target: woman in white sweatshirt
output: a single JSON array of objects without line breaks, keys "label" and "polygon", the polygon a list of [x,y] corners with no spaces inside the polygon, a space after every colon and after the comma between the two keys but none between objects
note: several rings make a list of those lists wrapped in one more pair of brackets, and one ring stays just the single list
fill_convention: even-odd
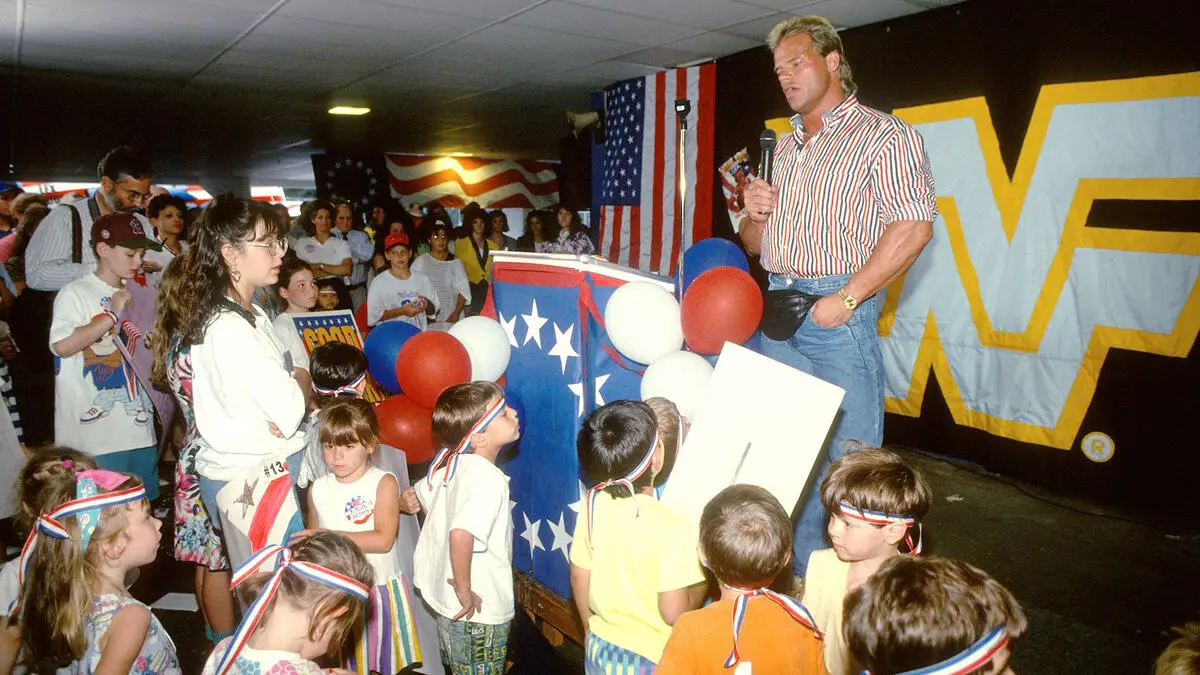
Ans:
[{"label": "woman in white sweatshirt", "polygon": [[248,199],[220,197],[208,206],[192,233],[192,247],[186,257],[190,282],[168,304],[178,315],[179,334],[167,338],[189,352],[192,370],[192,397],[198,441],[195,463],[203,505],[222,532],[230,562],[236,567],[249,553],[268,544],[286,544],[291,532],[302,528],[294,490],[295,470],[289,471],[306,442],[301,425],[306,410],[303,394],[293,375],[293,366],[267,315],[250,300],[257,288],[275,283],[287,245],[281,224],[270,207]]}]

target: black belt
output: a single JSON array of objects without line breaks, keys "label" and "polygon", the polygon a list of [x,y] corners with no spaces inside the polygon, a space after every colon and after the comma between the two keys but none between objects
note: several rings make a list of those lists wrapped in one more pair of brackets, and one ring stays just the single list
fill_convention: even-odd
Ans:
[{"label": "black belt", "polygon": [[348,290],[352,290],[365,287],[367,286],[367,282],[363,282],[358,284],[352,285],[347,285],[344,287]]}]

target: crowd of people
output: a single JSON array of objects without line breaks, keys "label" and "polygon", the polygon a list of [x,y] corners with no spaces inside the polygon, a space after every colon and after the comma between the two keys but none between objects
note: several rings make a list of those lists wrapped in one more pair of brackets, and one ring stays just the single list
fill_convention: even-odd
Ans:
[{"label": "crowd of people", "polygon": [[[358,347],[334,341],[307,351],[291,318],[315,310],[362,310],[368,325],[400,320],[423,330],[444,328],[481,308],[488,291],[493,250],[589,254],[595,249],[577,214],[565,206],[528,212],[522,236],[512,238],[505,213],[467,204],[458,223],[436,202],[417,214],[382,203],[358,214],[349,204],[312,201],[293,220],[286,208],[221,194],[200,211],[153,185],[153,171],[144,154],[119,146],[98,164],[99,188],[84,201],[55,205],[0,184],[0,299],[12,333],[0,363],[6,407],[0,426],[31,449],[17,479],[17,531],[28,535],[19,557],[0,568],[0,672],[180,673],[175,645],[151,609],[128,593],[130,575],[157,560],[162,523],[149,506],[164,485],[174,493],[174,558],[195,565],[195,592],[211,646],[204,673],[505,673],[515,612],[510,489],[499,459],[520,437],[521,422],[495,382],[466,382],[442,391],[432,412],[432,433],[442,450],[413,477],[404,450],[382,443],[375,408],[363,399],[369,363]],[[697,531],[658,500],[690,426],[668,399],[609,402],[585,417],[574,450],[587,485],[569,547],[571,593],[585,637],[584,672],[591,674],[750,673],[1008,673],[1013,644],[1029,627],[1014,596],[984,571],[962,562],[919,555],[933,491],[914,466],[882,445],[882,379],[876,335],[881,290],[919,256],[937,207],[920,136],[897,120],[859,105],[837,31],[823,19],[804,17],[780,23],[768,39],[796,129],[779,144],[781,172],[774,186],[758,179],[746,187],[747,218],[739,233],[770,274],[769,292],[811,295],[811,313],[787,340],[764,340],[764,353],[836,383],[848,392],[814,491],[798,505],[799,525],[771,493],[755,485],[730,485],[704,507]],[[1198,672],[1200,631],[1186,628],[1157,663],[1162,675]],[[176,428],[174,481],[159,480],[160,445]],[[870,199],[844,200],[850,176],[872,176]],[[822,232],[808,239],[797,236],[796,216]],[[855,145],[885,148],[878,156],[844,150]]]}]

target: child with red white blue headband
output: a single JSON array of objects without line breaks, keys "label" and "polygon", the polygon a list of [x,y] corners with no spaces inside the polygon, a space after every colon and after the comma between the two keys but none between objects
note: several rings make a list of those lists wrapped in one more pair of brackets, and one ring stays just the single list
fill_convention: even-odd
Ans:
[{"label": "child with red white blue headband", "polygon": [[341,646],[364,618],[369,589],[374,584],[374,571],[360,549],[346,536],[333,532],[321,531],[295,541],[289,547],[269,546],[252,555],[234,572],[232,584],[247,610],[233,636],[220,642],[208,658],[203,671],[204,675],[263,675],[271,673],[302,675],[328,675],[313,660],[326,655],[337,656]]},{"label": "child with red white blue headband", "polygon": [[518,415],[507,406],[502,389],[494,383],[477,381],[449,387],[438,398],[432,414],[432,432],[443,447],[430,464],[427,477],[417,482],[416,493],[427,516],[415,552],[415,584],[430,607],[436,612],[442,660],[452,675],[502,675],[505,671],[509,627],[515,613],[512,567],[512,525],[507,477],[496,465],[498,454],[520,437]]},{"label": "child with red white blue headband", "polygon": [[825,664],[831,675],[848,675],[853,672],[842,631],[843,600],[848,592],[861,585],[887,560],[901,555],[901,546],[909,556],[916,556],[921,550],[921,522],[932,502],[932,492],[927,482],[911,464],[893,452],[859,445],[830,466],[820,486],[822,502],[829,514],[828,530],[833,548],[811,552],[806,570],[802,602],[811,612],[823,634]]},{"label": "child with red white blue headband", "polygon": [[1027,628],[1027,619],[1013,595],[986,572],[962,562],[935,557],[921,558],[902,556],[886,561],[870,579],[846,596],[845,604],[845,637],[852,655],[864,675],[1010,675],[1011,642],[1022,636]]},{"label": "child with red white blue headband", "polygon": [[102,662],[107,672],[180,674],[175,645],[147,606],[130,597],[124,585],[127,573],[156,560],[161,524],[150,512],[145,489],[139,478],[102,469],[77,469],[72,460],[63,460],[60,470],[45,480],[43,505],[47,507],[37,518],[21,552],[20,573],[24,599],[19,601],[23,628],[23,665],[30,672],[54,672],[69,667],[70,672],[93,673]]},{"label": "child with red white blue headband", "polygon": [[[359,398],[340,397],[328,400],[322,407],[319,435],[329,473],[316,479],[308,492],[305,522],[307,527],[333,531],[346,535],[364,552],[375,571],[376,584],[371,588],[367,618],[363,630],[359,633],[347,667],[361,674],[395,675],[408,666],[423,659],[414,617],[414,600],[397,545],[400,513],[417,514],[419,507],[414,491],[407,483],[402,488],[395,475],[376,466],[373,459],[379,448],[377,419],[371,404]],[[315,530],[305,530],[295,536],[307,535]]]},{"label": "child with red white blue headband", "polygon": [[577,450],[583,478],[593,484],[576,523],[570,554],[572,594],[586,633],[585,673],[596,674],[652,673],[661,657],[673,623],[685,612],[699,606],[706,586],[696,553],[696,540],[690,525],[654,498],[654,479],[663,467],[664,453],[653,411],[642,401],[615,401],[594,411],[585,421],[577,440]]},{"label": "child with red white blue headband", "polygon": [[726,487],[707,504],[700,519],[700,548],[702,562],[713,572],[720,586],[720,600],[698,610],[686,613],[677,619],[656,672],[660,675],[748,675],[753,672],[775,675],[824,675],[821,637],[807,609],[794,598],[772,591],[769,587],[786,568],[790,585],[792,527],[787,513],[777,499],[762,487],[740,484]]}]

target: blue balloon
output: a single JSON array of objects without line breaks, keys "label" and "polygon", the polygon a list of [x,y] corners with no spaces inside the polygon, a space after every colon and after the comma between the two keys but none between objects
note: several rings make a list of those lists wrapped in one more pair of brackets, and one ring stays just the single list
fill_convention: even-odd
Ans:
[{"label": "blue balloon", "polygon": [[717,267],[730,266],[749,273],[749,266],[746,256],[736,244],[726,239],[715,237],[696,242],[682,254],[676,275],[675,287],[677,298],[681,300],[694,279],[704,272]]},{"label": "blue balloon", "polygon": [[397,380],[396,365],[399,352],[407,340],[421,332],[417,327],[403,321],[386,321],[375,326],[368,334],[364,342],[364,352],[368,360],[368,369],[371,375],[380,386],[392,393],[400,393],[401,389]]}]

